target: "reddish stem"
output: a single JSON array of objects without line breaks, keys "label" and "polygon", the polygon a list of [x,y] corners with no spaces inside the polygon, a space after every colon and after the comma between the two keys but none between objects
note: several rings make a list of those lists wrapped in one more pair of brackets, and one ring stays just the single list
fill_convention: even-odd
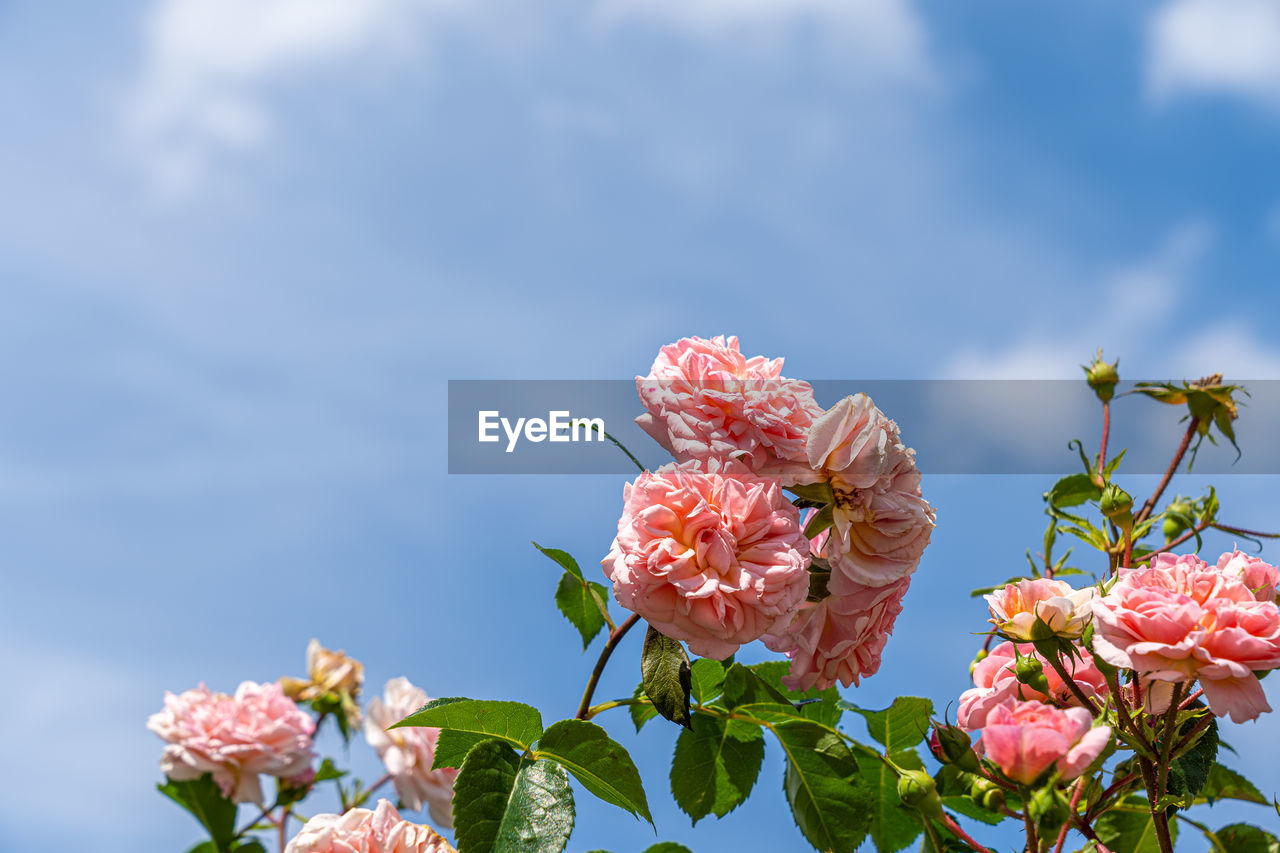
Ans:
[{"label": "reddish stem", "polygon": [[1151,496],[1144,504],[1141,510],[1135,518],[1135,524],[1139,524],[1149,517],[1177,469],[1189,446],[1191,440],[1197,429],[1197,421],[1192,418],[1184,434],[1181,442],[1161,481]]},{"label": "reddish stem", "polygon": [[991,853],[990,849],[982,845],[967,834],[959,825],[952,816],[944,811],[942,814],[942,824],[953,834],[973,850],[979,853]]},{"label": "reddish stem", "polygon": [[640,619],[639,614],[634,613],[626,620],[611,632],[603,648],[592,672],[582,698],[577,714],[575,719],[584,720],[588,718],[590,705],[596,686],[611,655],[616,647],[627,633]]}]

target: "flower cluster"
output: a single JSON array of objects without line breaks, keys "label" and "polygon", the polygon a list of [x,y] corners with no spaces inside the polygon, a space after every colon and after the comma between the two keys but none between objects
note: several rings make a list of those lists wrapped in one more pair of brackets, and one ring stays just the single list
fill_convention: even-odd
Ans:
[{"label": "flower cluster", "polygon": [[429,827],[403,820],[391,803],[383,799],[378,802],[376,809],[356,808],[341,814],[321,814],[311,817],[286,847],[284,853],[457,853],[444,838]]},{"label": "flower cluster", "polygon": [[[687,338],[662,348],[649,374],[636,380],[647,413],[636,420],[680,461],[643,474],[624,489],[624,508],[615,540],[602,565],[619,603],[702,656],[724,658],[755,638],[792,659],[788,683],[800,689],[852,683],[878,670],[881,653],[934,526],[934,509],[923,499],[913,451],[903,445],[898,427],[863,394],[852,395],[825,412],[815,403],[809,384],[781,377],[782,359],[744,358],[734,337]],[[796,506],[781,492],[784,486],[823,505],[803,529]]]}]

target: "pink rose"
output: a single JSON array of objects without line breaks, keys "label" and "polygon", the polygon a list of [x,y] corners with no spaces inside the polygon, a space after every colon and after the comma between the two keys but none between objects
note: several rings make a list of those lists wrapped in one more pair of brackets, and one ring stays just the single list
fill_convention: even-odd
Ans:
[{"label": "pink rose", "polygon": [[803,470],[805,438],[814,419],[820,412],[808,383],[781,377],[782,359],[746,358],[739,351],[738,338],[718,336],[712,339],[686,338],[662,348],[647,377],[637,377],[637,388],[646,411],[636,422],[680,461],[737,458],[754,470],[793,483],[789,472]]},{"label": "pink rose", "polygon": [[[1018,644],[1016,648],[1019,654],[1040,661],[1050,689],[1050,695],[1046,695],[1018,681],[1016,675],[1015,643],[1005,641],[994,647],[988,656],[973,666],[974,687],[961,694],[957,718],[958,725],[970,731],[982,728],[994,707],[1020,700],[1050,701],[1062,706],[1079,706],[1079,700],[1048,662],[1035,649],[1032,643]],[[1082,659],[1063,658],[1064,668],[1089,699],[1103,700],[1110,693],[1106,681],[1087,651],[1082,650]]]},{"label": "pink rose", "polygon": [[311,818],[288,844],[283,853],[457,853],[444,838],[429,827],[403,820],[395,808],[386,799],[380,799],[374,811],[363,808],[352,809],[343,814],[320,814]]},{"label": "pink rose", "polygon": [[935,518],[934,509],[923,499],[913,451],[902,444],[897,425],[880,411],[864,393],[844,398],[815,421],[808,438],[806,452],[811,471],[801,482],[829,482],[835,501],[829,558],[832,570],[830,589],[833,594],[851,593],[861,586],[886,586],[914,572],[930,540]]},{"label": "pink rose", "polygon": [[1093,728],[1090,713],[1082,708],[1061,709],[1032,700],[1001,705],[992,709],[983,728],[976,751],[992,761],[1011,779],[1022,784],[1031,784],[1051,767],[1057,767],[1062,781],[1068,782],[1080,776],[1100,755],[1110,740],[1111,730],[1109,726]]},{"label": "pink rose", "polygon": [[838,681],[846,687],[859,684],[861,677],[875,674],[879,668],[882,653],[902,607],[902,600],[910,583],[909,577],[881,587],[864,587],[815,602],[806,601],[784,629],[764,636],[763,641],[771,650],[787,653],[791,660],[790,672],[783,680],[792,690],[825,689]]},{"label": "pink rose", "polygon": [[315,722],[284,694],[278,683],[258,684],[246,681],[238,687],[234,696],[212,692],[204,685],[176,696],[166,692],[163,710],[151,716],[146,726],[166,741],[161,763],[165,775],[176,781],[196,779],[209,772],[224,796],[239,802],[263,803],[259,773],[288,779],[302,776],[312,763],[312,738]]},{"label": "pink rose", "polygon": [[1218,560],[1217,567],[1224,575],[1240,580],[1247,588],[1251,590],[1259,601],[1275,601],[1277,594],[1277,588],[1280,584],[1280,571],[1260,559],[1245,554],[1238,550],[1224,554]]},{"label": "pink rose", "polygon": [[[984,597],[988,604],[992,615],[991,623],[1003,634],[1017,640],[1045,639],[1054,635],[1070,639],[1078,639],[1092,617],[1091,603],[1097,591],[1091,586],[1077,591],[1064,581],[1044,578],[1022,580],[1004,587]],[[1044,623],[1041,631],[1048,630],[1045,637],[1036,636],[1036,622]]]},{"label": "pink rose", "polygon": [[665,635],[686,641],[696,654],[721,659],[764,634],[781,619],[789,619],[809,593],[808,544],[801,529],[798,511],[784,496],[777,482],[758,478],[740,464],[712,462],[669,464],[652,472],[645,472],[624,488],[624,509],[611,550],[602,563],[604,574],[612,580],[614,596],[622,606],[637,613]]},{"label": "pink rose", "polygon": [[1228,714],[1237,722],[1253,719],[1270,708],[1255,672],[1280,667],[1280,614],[1274,601],[1258,601],[1249,586],[1191,555],[1177,557],[1161,553],[1147,569],[1122,569],[1112,591],[1094,602],[1094,652],[1113,665],[1128,668],[1160,681],[1187,682],[1199,679],[1210,708],[1219,716]]},{"label": "pink rose", "polygon": [[402,677],[387,681],[382,699],[376,697],[369,703],[364,728],[367,742],[377,751],[392,779],[403,806],[416,811],[428,806],[430,816],[437,826],[451,829],[453,786],[459,770],[452,768],[431,769],[439,734],[439,728],[421,727],[388,728],[430,701],[425,692]]}]

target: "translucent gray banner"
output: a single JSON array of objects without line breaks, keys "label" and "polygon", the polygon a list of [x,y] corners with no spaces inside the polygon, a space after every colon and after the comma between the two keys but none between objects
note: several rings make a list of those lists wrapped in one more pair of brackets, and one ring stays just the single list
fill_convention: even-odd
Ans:
[{"label": "translucent gray banner", "polygon": [[[1101,405],[1084,381],[976,380],[811,380],[817,403],[826,408],[849,394],[867,393],[884,413],[898,422],[904,442],[915,449],[921,470],[927,474],[1064,474],[1082,470],[1078,454],[1068,443],[1079,438],[1090,456],[1096,452],[1101,428]],[[672,459],[633,419],[644,413],[634,380],[451,380],[448,384],[448,462],[450,474],[628,474],[637,471],[635,464],[593,427],[600,423],[647,467],[656,467]],[[1242,457],[1214,430],[1218,445],[1203,441],[1192,472],[1207,474],[1280,474],[1280,380],[1241,381],[1251,396],[1238,395],[1241,413],[1234,426]],[[1113,402],[1108,458],[1127,447],[1123,470],[1129,474],[1163,474],[1185,428],[1186,405],[1166,405],[1140,395],[1119,396],[1134,383],[1122,383]]]}]

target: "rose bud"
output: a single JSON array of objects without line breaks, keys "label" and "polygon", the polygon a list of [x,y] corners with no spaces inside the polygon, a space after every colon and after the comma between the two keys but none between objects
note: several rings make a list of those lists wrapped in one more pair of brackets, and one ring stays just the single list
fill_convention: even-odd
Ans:
[{"label": "rose bud", "polygon": [[1102,402],[1109,402],[1113,397],[1115,387],[1119,380],[1118,373],[1118,361],[1109,364],[1103,361],[1100,349],[1091,364],[1081,366],[1086,374],[1088,384]]},{"label": "rose bud", "polygon": [[897,791],[903,803],[917,809],[927,816],[932,817],[941,816],[942,810],[941,803],[933,778],[923,770],[901,770],[898,778]]},{"label": "rose bud", "polygon": [[1005,803],[1005,795],[1003,789],[990,780],[977,776],[969,788],[969,795],[974,802],[981,807],[990,811],[998,811]]},{"label": "rose bud", "polygon": [[979,763],[973,750],[970,736],[960,727],[949,725],[935,725],[929,741],[931,751],[941,764],[954,764],[961,770],[972,773],[979,771]]},{"label": "rose bud", "polygon": [[1038,789],[1032,796],[1027,805],[1027,813],[1044,835],[1053,835],[1070,818],[1071,808],[1063,793],[1055,785]]},{"label": "rose bud", "polygon": [[1024,656],[1020,654],[1016,657],[1015,674],[1017,680],[1044,695],[1050,695],[1051,689],[1048,680],[1043,671],[1043,666],[1038,658],[1030,655]]}]

